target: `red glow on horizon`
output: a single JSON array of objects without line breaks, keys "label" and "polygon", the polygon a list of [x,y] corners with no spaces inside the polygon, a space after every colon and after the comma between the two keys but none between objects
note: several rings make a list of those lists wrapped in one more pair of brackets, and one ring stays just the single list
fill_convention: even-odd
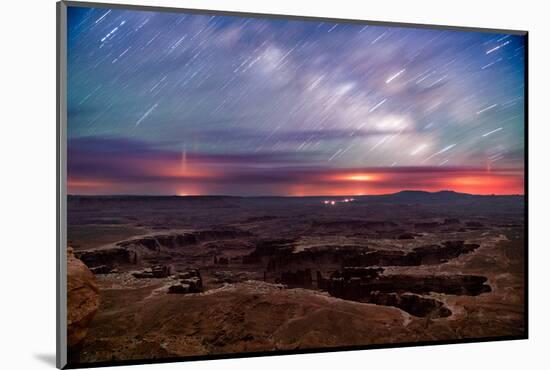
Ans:
[{"label": "red glow on horizon", "polygon": [[523,170],[507,170],[486,172],[486,168],[446,170],[423,168],[414,169],[406,168],[382,168],[366,170],[340,170],[292,171],[286,172],[281,170],[273,180],[270,176],[272,172],[231,172],[231,168],[210,167],[204,164],[193,164],[187,159],[185,164],[172,162],[152,161],[143,167],[143,179],[137,176],[137,180],[90,176],[83,178],[68,177],[68,190],[70,194],[97,195],[135,194],[140,195],[237,195],[246,196],[269,195],[294,196],[345,196],[378,195],[396,193],[403,190],[417,190],[433,192],[448,190],[464,193],[484,195],[494,195],[524,194]]}]

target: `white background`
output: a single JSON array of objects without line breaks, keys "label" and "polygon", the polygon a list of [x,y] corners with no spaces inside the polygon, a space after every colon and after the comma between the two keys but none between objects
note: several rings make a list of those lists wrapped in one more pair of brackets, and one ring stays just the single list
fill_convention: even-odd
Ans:
[{"label": "white background", "polygon": [[[2,2],[0,42],[2,67],[0,115],[0,197],[1,298],[0,305],[0,367],[6,369],[53,368],[55,355],[55,116],[55,0],[12,0]],[[547,353],[550,349],[549,303],[550,289],[550,257],[548,241],[548,183],[549,133],[548,110],[550,106],[549,77],[549,16],[545,1],[463,0],[372,0],[307,1],[303,0],[184,0],[126,0],[137,4],[331,17],[526,30],[530,31],[529,59],[530,147],[530,244],[530,340],[393,349],[183,363],[131,367],[135,369],[274,369],[289,368],[342,369],[387,368],[426,369],[457,369],[490,367],[495,369],[550,368]]]}]

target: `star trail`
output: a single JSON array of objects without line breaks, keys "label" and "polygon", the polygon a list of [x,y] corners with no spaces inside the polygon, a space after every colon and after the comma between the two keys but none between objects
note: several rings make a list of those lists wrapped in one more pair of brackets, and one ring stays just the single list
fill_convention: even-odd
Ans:
[{"label": "star trail", "polygon": [[449,190],[481,194],[524,194],[524,37],[518,35],[276,19],[96,8],[68,7],[68,188],[70,194],[251,195],[344,195],[383,194],[409,189],[434,191]]}]

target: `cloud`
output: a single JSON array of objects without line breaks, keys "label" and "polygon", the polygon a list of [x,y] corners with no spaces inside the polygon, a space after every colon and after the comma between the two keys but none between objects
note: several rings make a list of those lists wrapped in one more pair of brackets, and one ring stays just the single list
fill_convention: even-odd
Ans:
[{"label": "cloud", "polygon": [[319,195],[340,192],[344,194],[369,194],[390,192],[400,188],[431,190],[449,189],[483,193],[503,191],[522,192],[523,180],[523,170],[514,168],[490,172],[485,169],[464,167],[382,167],[330,168],[312,165],[306,161],[300,164],[294,155],[275,153],[250,153],[219,155],[161,150],[143,142],[113,138],[108,139],[82,138],[69,141],[68,149],[69,193],[114,194],[124,189],[124,193],[145,193],[148,188],[151,193],[174,194],[182,188],[192,188],[198,194],[260,195],[264,194],[298,195],[293,188],[309,189],[309,193],[301,195]]}]

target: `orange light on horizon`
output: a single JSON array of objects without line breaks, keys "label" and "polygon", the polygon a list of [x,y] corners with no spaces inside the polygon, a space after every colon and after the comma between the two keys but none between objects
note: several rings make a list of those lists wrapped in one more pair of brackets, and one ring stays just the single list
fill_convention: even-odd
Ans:
[{"label": "orange light on horizon", "polygon": [[96,188],[101,187],[108,186],[112,185],[112,183],[107,181],[82,179],[75,179],[69,178],[67,182],[67,186],[70,188]]},{"label": "orange light on horizon", "polygon": [[175,194],[182,197],[189,196],[197,196],[204,195],[204,193],[199,190],[200,188],[198,185],[194,184],[187,184],[184,189],[181,189],[177,190]]},{"label": "orange light on horizon", "polygon": [[371,175],[351,175],[346,178],[347,180],[356,181],[371,181],[373,180],[373,176]]},{"label": "orange light on horizon", "polygon": [[188,161],[184,166],[180,163],[167,163],[159,164],[155,167],[150,167],[152,168],[151,172],[168,178],[196,179],[205,178],[211,178],[219,176],[219,173],[205,167],[200,167],[192,164]]},{"label": "orange light on horizon", "polygon": [[382,179],[382,177],[380,174],[366,173],[347,173],[349,174],[338,175],[331,178],[334,180],[344,181],[363,182],[367,182],[378,181]]},{"label": "orange light on horizon", "polygon": [[457,185],[486,185],[491,182],[492,182],[492,179],[488,176],[465,176],[461,177],[458,177],[450,181],[452,184]]},{"label": "orange light on horizon", "polygon": [[[71,176],[68,180],[69,193],[80,194],[145,194],[154,193],[183,196],[204,195],[280,195],[300,197],[307,196],[342,196],[349,200],[353,196],[390,194],[405,190],[417,190],[434,192],[445,190],[474,194],[524,194],[523,172],[519,170],[504,170],[487,172],[485,168],[448,170],[442,171],[427,169],[418,170],[410,169],[329,169],[325,171],[297,172],[290,172],[288,178],[275,177],[277,181],[272,183],[270,177],[262,176],[254,177],[255,171],[251,170],[241,173],[230,167],[212,166],[208,164],[189,160],[189,156],[183,156],[182,160],[174,161],[148,160],[137,169],[144,172],[137,174],[138,182],[126,178],[90,176],[81,178]],[[262,175],[266,172],[261,170],[258,174]]]},{"label": "orange light on horizon", "polygon": [[509,176],[489,175],[479,175],[477,176],[474,175],[470,176],[461,176],[448,180],[448,186],[456,191],[477,194],[523,194],[523,190],[524,184],[523,179]]}]

